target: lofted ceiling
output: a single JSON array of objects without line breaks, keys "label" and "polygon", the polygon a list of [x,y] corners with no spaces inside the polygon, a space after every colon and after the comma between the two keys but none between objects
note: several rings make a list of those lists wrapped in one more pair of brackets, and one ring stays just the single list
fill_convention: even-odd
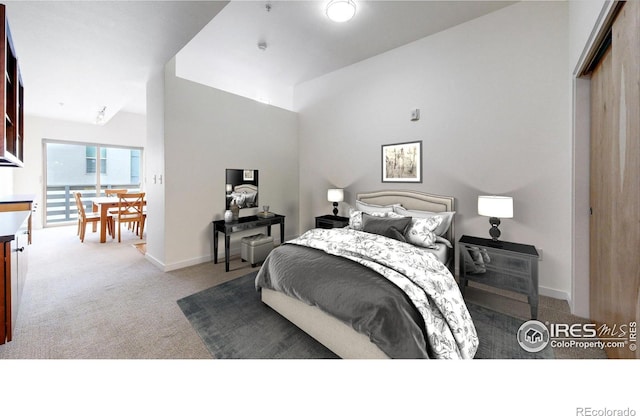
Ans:
[{"label": "lofted ceiling", "polygon": [[357,12],[353,20],[343,23],[334,23],[326,17],[325,8],[328,1],[231,1],[177,56],[187,64],[178,68],[181,76],[234,93],[289,109],[295,109],[292,104],[293,86],[476,18],[515,3],[504,1],[370,1],[356,0]]},{"label": "lofted ceiling", "polygon": [[[260,94],[288,95],[281,107],[290,108],[293,86],[300,83],[497,10],[513,3],[506,1],[356,1],[358,10],[354,19],[346,23],[332,23],[324,14],[324,7],[328,0],[266,1],[237,0],[233,1],[19,1],[5,1],[14,42],[20,62],[25,86],[25,110],[28,114],[93,123],[99,109],[106,105],[106,119],[119,111],[145,113],[145,87],[151,71],[161,67],[177,53],[186,78],[255,99],[265,99]],[[266,49],[257,47],[259,43],[266,43]]]}]

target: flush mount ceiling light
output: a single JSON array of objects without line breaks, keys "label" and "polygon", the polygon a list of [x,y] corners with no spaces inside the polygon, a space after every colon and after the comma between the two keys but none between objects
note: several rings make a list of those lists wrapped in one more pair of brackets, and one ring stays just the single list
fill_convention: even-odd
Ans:
[{"label": "flush mount ceiling light", "polygon": [[337,22],[344,22],[348,21],[353,18],[356,12],[356,6],[354,0],[331,0],[328,4],[326,8],[326,14],[332,21]]}]

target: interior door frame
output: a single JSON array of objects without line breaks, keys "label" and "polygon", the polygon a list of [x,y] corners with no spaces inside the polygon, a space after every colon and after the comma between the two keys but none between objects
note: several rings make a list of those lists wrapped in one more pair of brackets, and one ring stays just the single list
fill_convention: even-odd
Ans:
[{"label": "interior door frame", "polygon": [[573,74],[573,136],[572,197],[572,247],[571,270],[572,270],[570,307],[573,314],[585,318],[590,318],[590,185],[589,177],[590,173],[591,85],[590,74],[610,30],[616,15],[625,2],[618,0],[604,3],[594,28],[575,68]]}]

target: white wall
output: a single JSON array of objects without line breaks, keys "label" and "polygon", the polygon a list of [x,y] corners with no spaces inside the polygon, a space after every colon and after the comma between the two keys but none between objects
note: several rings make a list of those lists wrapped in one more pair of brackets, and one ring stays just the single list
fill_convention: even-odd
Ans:
[{"label": "white wall", "polygon": [[145,174],[148,179],[145,189],[147,194],[146,248],[146,257],[153,263],[162,268],[165,261],[165,190],[164,182],[165,167],[164,139],[164,91],[165,69],[161,67],[151,75],[147,85],[147,139],[145,151],[146,161],[146,169]]},{"label": "white wall", "polygon": [[590,44],[592,38],[596,37],[606,14],[613,4],[612,0],[591,0],[587,1],[581,0],[572,0],[568,2],[569,6],[569,23],[570,31],[569,35],[570,43],[570,61],[572,72],[589,52],[586,46]]},{"label": "white wall", "polygon": [[42,227],[43,221],[44,192],[43,153],[42,139],[51,139],[78,142],[98,143],[137,147],[144,147],[146,139],[146,123],[144,115],[120,112],[104,125],[98,125],[59,120],[27,115],[25,117],[25,159],[23,168],[13,168],[14,184],[13,194],[35,194],[39,209],[34,217],[34,228]]},{"label": "white wall", "polygon": [[[489,219],[476,215],[477,196],[481,194],[503,194],[514,196],[514,219],[504,219],[501,227],[503,240],[532,244],[543,251],[540,272],[541,293],[567,299],[571,289],[571,79],[567,70],[568,42],[568,6],[566,2],[522,2],[298,86],[295,92],[294,103],[299,112],[301,229],[311,228],[314,216],[330,212],[330,205],[326,200],[326,189],[331,186],[345,187],[347,202],[353,203],[356,192],[383,189],[413,189],[456,197],[457,209],[456,230],[459,238],[463,233],[488,237]],[[380,156],[382,144],[422,139],[424,147],[424,179],[422,185],[381,183]],[[419,122],[410,122],[410,111],[415,108],[421,109],[422,117]],[[341,214],[349,212],[343,204]]]},{"label": "white wall", "polygon": [[[211,221],[223,218],[225,207],[225,172],[226,168],[259,170],[259,205],[270,205],[271,211],[286,215],[285,233],[289,236],[298,234],[298,171],[297,114],[180,78],[175,76],[175,58],[166,65],[164,91],[165,101],[164,108],[165,218],[165,248],[164,269],[170,270],[211,260],[213,251]],[[240,216],[255,214],[258,209],[243,209]],[[232,249],[238,247],[237,236],[232,242]],[[273,234],[277,243],[280,234],[277,230]],[[221,238],[222,254],[224,245]]]},{"label": "white wall", "polygon": [[0,167],[0,197],[14,194],[13,177],[14,177],[13,173],[16,168],[8,167]]}]

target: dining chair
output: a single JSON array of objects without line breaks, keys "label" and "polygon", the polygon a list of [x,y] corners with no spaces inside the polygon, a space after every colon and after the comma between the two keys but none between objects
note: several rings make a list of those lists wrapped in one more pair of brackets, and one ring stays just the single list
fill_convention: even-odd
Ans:
[{"label": "dining chair", "polygon": [[128,191],[125,189],[106,189],[104,190],[105,196],[117,196],[117,194],[121,193],[125,193]]},{"label": "dining chair", "polygon": [[[75,192],[74,195],[77,207],[78,215],[78,219],[77,234],[82,242],[84,242],[86,232],[86,228],[88,223],[100,223],[100,214],[92,212],[86,213],[82,200],[80,192]],[[109,232],[113,237],[113,224],[111,219],[107,219],[107,227]]]},{"label": "dining chair", "polygon": [[111,214],[114,220],[118,222],[118,242],[121,242],[121,224],[126,223],[138,228],[141,240],[143,237],[145,219],[144,208],[144,202],[145,192],[138,192],[136,193],[118,193],[118,206],[116,211],[111,211]]}]

